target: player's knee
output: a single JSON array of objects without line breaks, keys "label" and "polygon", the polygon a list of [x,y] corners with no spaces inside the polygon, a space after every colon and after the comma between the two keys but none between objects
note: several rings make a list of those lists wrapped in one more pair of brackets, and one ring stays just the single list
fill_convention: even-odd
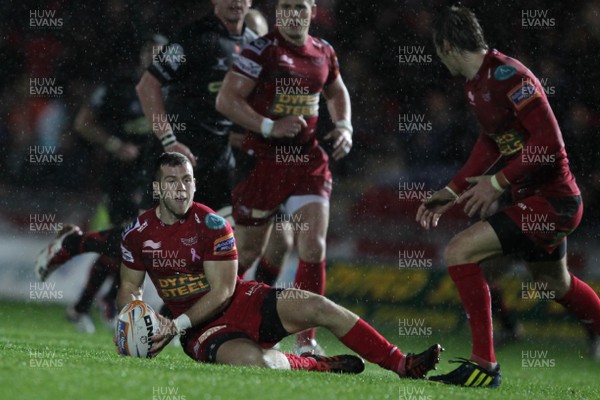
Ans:
[{"label": "player's knee", "polygon": [[337,305],[330,300],[323,296],[319,295],[311,295],[307,302],[306,308],[309,312],[309,315],[314,325],[317,326],[327,327],[330,322],[334,320],[337,310]]},{"label": "player's knee", "polygon": [[535,288],[539,293],[542,298],[555,299],[559,299],[563,297],[568,291],[570,287],[570,283],[569,280],[564,279],[561,277],[557,277],[548,275],[541,272],[532,272],[532,277],[535,284]]},{"label": "player's knee", "polygon": [[240,341],[235,340],[233,341],[224,343],[218,350],[216,358],[217,363],[233,365],[252,366],[265,367],[263,357],[263,349],[256,344],[252,343],[240,343]]},{"label": "player's knee", "polygon": [[470,258],[469,249],[466,243],[461,237],[455,236],[450,241],[445,247],[443,255],[444,263],[448,266],[457,265],[472,262]]},{"label": "player's knee", "polygon": [[305,235],[303,239],[299,245],[299,255],[302,260],[309,262],[319,262],[325,258],[326,244],[325,238],[321,235],[315,234],[311,234],[309,235]]},{"label": "player's knee", "polygon": [[286,256],[288,254],[293,250],[294,242],[293,232],[290,230],[286,230],[275,233],[277,234],[271,236],[265,254],[271,261],[278,261],[273,264],[280,265],[278,262],[283,260]]}]

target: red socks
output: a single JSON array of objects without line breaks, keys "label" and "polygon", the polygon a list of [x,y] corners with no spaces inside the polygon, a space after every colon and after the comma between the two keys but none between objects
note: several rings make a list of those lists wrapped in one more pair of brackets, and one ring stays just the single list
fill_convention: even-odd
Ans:
[{"label": "red socks", "polygon": [[570,289],[562,298],[557,300],[557,302],[566,308],[585,324],[592,327],[596,334],[600,334],[600,300],[597,294],[588,285],[571,274],[572,281]]},{"label": "red socks", "polygon": [[306,262],[300,259],[295,277],[295,288],[306,290],[318,294],[323,295],[325,291],[325,268],[326,264],[325,260],[315,263]]},{"label": "red socks", "polygon": [[[323,295],[325,291],[325,270],[326,264],[325,260],[315,263],[309,263],[300,259],[295,278],[295,288],[306,290],[318,294]],[[297,343],[300,345],[306,344],[315,337],[315,329],[310,329],[297,334]]]},{"label": "red socks", "polygon": [[358,319],[355,325],[343,337],[339,338],[342,343],[368,361],[377,364],[386,369],[403,374],[405,357],[398,348],[390,343],[373,328],[362,319]]},{"label": "red socks", "polygon": [[492,324],[490,290],[487,283],[478,264],[474,263],[450,266],[448,271],[457,289],[468,318],[472,337],[472,354],[479,359],[492,363],[496,362],[493,344],[493,328]]},{"label": "red socks", "polygon": [[[375,363],[384,368],[403,375],[406,358],[398,348],[390,343],[373,328],[362,319],[358,319],[355,325],[342,337],[338,339],[349,348],[370,362]],[[287,358],[292,369],[318,370],[318,364],[316,360],[312,358],[307,358],[290,354],[284,354]]]}]

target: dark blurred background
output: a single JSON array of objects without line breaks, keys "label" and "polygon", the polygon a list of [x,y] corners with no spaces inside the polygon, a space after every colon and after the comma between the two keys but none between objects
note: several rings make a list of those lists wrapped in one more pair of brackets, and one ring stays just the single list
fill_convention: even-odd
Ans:
[{"label": "dark blurred background", "polygon": [[[436,56],[429,31],[433,10],[447,1],[382,1],[372,5],[360,0],[317,0],[318,14],[310,33],[328,40],[336,50],[353,105],[354,149],[344,161],[331,163],[335,179],[330,235],[333,242],[353,240],[372,242],[348,253],[377,257],[387,250],[396,255],[400,246],[389,231],[419,231],[412,219],[413,204],[408,209],[398,200],[399,182],[421,183],[434,190],[444,185],[466,158],[479,128],[467,109],[460,78],[452,78]],[[211,11],[210,1],[135,1],[131,0],[5,1],[0,2],[0,125],[0,199],[5,222],[17,225],[33,212],[77,207],[83,210],[77,217],[84,226],[100,200],[97,196],[101,175],[111,173],[104,150],[89,145],[73,131],[73,117],[98,84],[120,72],[132,70],[138,61],[139,48],[148,36],[159,32],[168,38],[184,24]],[[523,2],[462,1],[478,14],[490,46],[522,61],[541,79],[561,127],[573,169],[583,192],[587,210],[578,234],[584,241],[597,238],[600,194],[599,76],[600,32],[600,1],[532,1]],[[54,152],[64,157],[57,165],[33,165],[27,161],[31,146],[53,146]],[[53,85],[63,89],[60,96],[31,96],[31,79],[52,78]],[[31,26],[30,18],[46,11],[46,18],[61,22],[52,27]],[[274,1],[256,1],[254,6],[274,22]],[[404,130],[398,121],[421,117],[421,129]],[[422,56],[417,63],[402,62],[400,54],[416,53]],[[528,26],[523,17],[535,15],[542,26]]]}]

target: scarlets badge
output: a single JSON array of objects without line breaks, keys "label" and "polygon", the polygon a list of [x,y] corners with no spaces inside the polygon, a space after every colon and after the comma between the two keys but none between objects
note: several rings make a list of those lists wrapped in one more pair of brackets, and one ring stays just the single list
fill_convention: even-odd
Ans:
[{"label": "scarlets badge", "polygon": [[494,73],[494,78],[497,80],[501,81],[506,80],[510,78],[516,74],[516,70],[514,67],[507,65],[501,65],[496,68],[496,69]]},{"label": "scarlets badge", "polygon": [[222,229],[226,227],[226,220],[221,217],[215,214],[211,213],[205,216],[205,223],[208,228],[213,230],[217,230]]}]

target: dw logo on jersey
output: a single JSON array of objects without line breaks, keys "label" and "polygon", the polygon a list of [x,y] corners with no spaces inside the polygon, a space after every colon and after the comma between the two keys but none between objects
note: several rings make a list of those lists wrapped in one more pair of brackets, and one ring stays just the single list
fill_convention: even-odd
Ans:
[{"label": "dw logo on jersey", "polygon": [[520,84],[516,86],[509,92],[508,96],[516,110],[520,110],[532,101],[540,96],[539,92],[532,81],[528,80],[523,80]]},{"label": "dw logo on jersey", "polygon": [[223,236],[219,238],[214,241],[213,255],[227,255],[236,253],[237,251],[234,237],[232,232],[227,235]]}]

